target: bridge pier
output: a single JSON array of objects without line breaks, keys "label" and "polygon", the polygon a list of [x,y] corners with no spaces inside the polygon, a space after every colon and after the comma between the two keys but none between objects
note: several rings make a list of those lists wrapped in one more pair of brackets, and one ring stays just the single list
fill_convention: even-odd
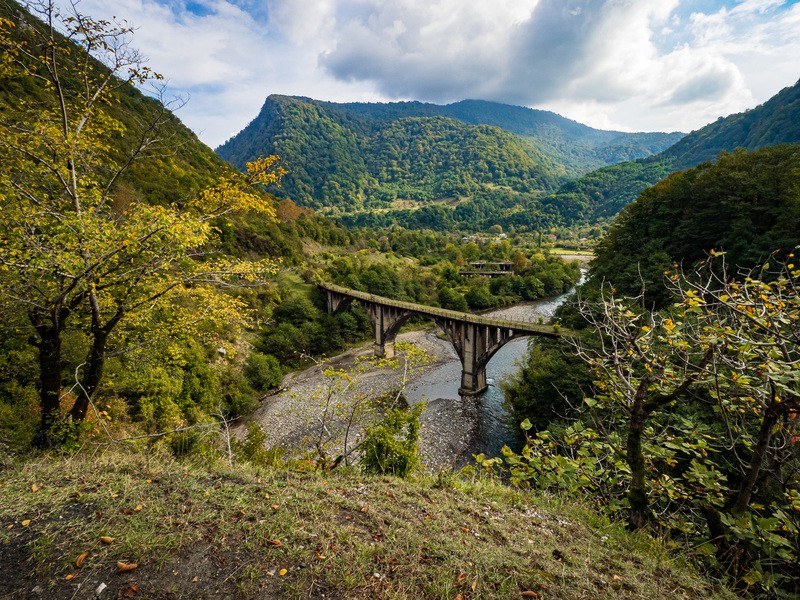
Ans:
[{"label": "bridge pier", "polygon": [[484,338],[481,334],[482,326],[474,323],[449,320],[436,320],[440,327],[446,332],[458,355],[462,364],[461,384],[458,391],[459,395],[476,396],[485,391],[488,387],[485,369],[488,360],[482,362],[481,357],[484,352]]},{"label": "bridge pier", "polygon": [[484,392],[488,387],[486,372],[486,366],[496,352],[511,339],[519,337],[520,333],[511,328],[471,322],[437,319],[437,323],[448,335],[462,363],[461,384],[458,391],[461,396],[475,396]]},{"label": "bridge pier", "polygon": [[366,307],[371,322],[373,326],[375,336],[374,349],[375,356],[381,358],[393,358],[395,355],[394,343],[398,332],[400,328],[411,315],[412,313],[408,311],[397,307],[384,305],[378,303],[368,302]]}]

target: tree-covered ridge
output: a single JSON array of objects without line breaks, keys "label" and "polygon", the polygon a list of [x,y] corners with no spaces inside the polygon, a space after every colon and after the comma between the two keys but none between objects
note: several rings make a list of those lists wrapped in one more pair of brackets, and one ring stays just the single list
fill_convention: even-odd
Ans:
[{"label": "tree-covered ridge", "polygon": [[598,130],[548,111],[479,100],[464,100],[443,106],[419,102],[375,103],[323,103],[326,107],[357,117],[363,121],[384,121],[412,117],[444,116],[475,125],[491,125],[527,139],[556,166],[558,175],[575,177],[591,169],[626,160],[632,160],[660,152],[679,140],[685,134],[679,133],[632,133]]},{"label": "tree-covered ridge", "polygon": [[428,201],[437,199],[470,195],[475,188],[488,185],[508,187],[518,191],[532,192],[552,187],[555,181],[548,169],[540,168],[547,163],[541,154],[532,162],[533,151],[525,148],[511,134],[490,126],[467,127],[456,121],[443,117],[426,118],[404,118],[392,122],[377,134],[371,146],[372,152],[367,155],[367,163],[389,199],[402,198],[401,194],[417,191],[416,197],[408,198]]},{"label": "tree-covered ridge", "polygon": [[612,216],[636,198],[641,191],[661,180],[670,172],[695,166],[705,161],[715,160],[720,152],[743,148],[750,150],[787,143],[800,143],[800,82],[784,89],[768,101],[750,110],[722,118],[690,134],[659,154],[632,162],[621,163],[591,172],[576,180],[563,185],[558,191],[544,199],[545,204],[555,207],[565,224],[592,222],[600,218]]},{"label": "tree-covered ridge", "polygon": [[597,244],[592,276],[609,282],[624,293],[638,294],[644,286],[654,300],[667,301],[663,288],[664,272],[671,269],[675,261],[687,266],[706,257],[710,251],[725,252],[730,268],[749,267],[762,263],[776,250],[787,252],[800,243],[800,145],[783,145],[751,152],[739,150],[731,154],[722,154],[717,163],[704,163],[692,169],[672,174],[660,183],[645,190],[637,200],[623,209],[606,236]]},{"label": "tree-covered ridge", "polygon": [[273,152],[282,156],[289,172],[277,194],[287,196],[306,206],[335,208],[340,211],[368,207],[384,206],[396,200],[422,202],[461,196],[480,196],[496,186],[505,186],[518,191],[537,191],[554,188],[556,180],[549,162],[531,146],[513,135],[494,127],[469,125],[446,117],[411,117],[381,122],[366,120],[327,108],[319,103],[287,97],[269,97],[260,116],[236,137],[218,149],[219,155],[237,165],[241,165],[255,155]]},{"label": "tree-covered ridge", "polygon": [[259,115],[243,131],[217,149],[218,154],[238,167],[259,154],[277,153],[285,159],[290,175],[283,181],[283,193],[305,206],[332,207],[349,212],[363,208],[383,207],[396,200],[423,203],[439,200],[487,200],[497,187],[531,195],[525,201],[555,187],[559,182],[598,166],[651,154],[670,145],[683,134],[631,134],[596,130],[548,112],[481,101],[465,101],[445,106],[417,102],[340,104],[276,95],[268,97]]}]

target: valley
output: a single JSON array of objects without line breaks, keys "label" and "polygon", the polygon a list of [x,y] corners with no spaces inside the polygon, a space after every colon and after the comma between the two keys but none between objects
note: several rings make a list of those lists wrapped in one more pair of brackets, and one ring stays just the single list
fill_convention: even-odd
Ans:
[{"label": "valley", "polygon": [[[77,4],[0,0],[0,552],[0,597],[193,598],[786,598],[800,596],[800,223],[800,81],[751,109],[721,117],[690,132],[629,132],[591,127],[550,111],[483,99],[360,101],[331,101],[267,91],[256,117],[213,152],[173,113],[186,99],[169,100],[163,79],[134,47],[138,33],[126,20],[92,18]],[[190,28],[224,6],[233,14],[246,8],[224,2],[214,9],[178,3],[163,12]],[[690,81],[661,97],[699,110],[704,97]],[[315,59],[329,75],[347,66],[332,47]],[[199,78],[199,93],[215,94],[216,82]],[[350,98],[379,98],[379,86]],[[198,74],[206,58],[197,44]]]}]

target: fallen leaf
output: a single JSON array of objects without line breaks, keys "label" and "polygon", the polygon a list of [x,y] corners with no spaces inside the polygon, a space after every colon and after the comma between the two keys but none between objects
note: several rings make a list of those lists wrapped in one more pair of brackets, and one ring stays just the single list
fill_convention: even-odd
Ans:
[{"label": "fallen leaf", "polygon": [[25,527],[27,527],[31,522],[31,520],[30,519],[26,519],[22,521],[21,520],[21,525]]},{"label": "fallen leaf", "polygon": [[138,592],[138,586],[134,585],[130,585],[123,593],[122,591],[122,597],[127,598],[133,598]]},{"label": "fallen leaf", "polygon": [[463,600],[463,597],[460,593],[456,595],[454,600]]},{"label": "fallen leaf", "polygon": [[34,484],[31,485],[31,492],[35,493],[36,492],[40,489],[38,485],[34,483]]},{"label": "fallen leaf", "polygon": [[151,479],[147,479],[146,482],[148,484],[152,484],[152,480]]},{"label": "fallen leaf", "polygon": [[286,568],[283,568],[279,570],[278,574],[282,577],[286,575],[288,571],[287,570]]},{"label": "fallen leaf", "polygon": [[138,568],[138,564],[130,562],[118,561],[116,564],[119,573],[128,572],[134,570]]},{"label": "fallen leaf", "polygon": [[316,553],[316,559],[322,561],[326,559],[326,556],[323,555],[319,553]]},{"label": "fallen leaf", "polygon": [[474,592],[476,590],[477,584],[477,580],[474,580],[471,585],[471,590]]},{"label": "fallen leaf", "polygon": [[196,577],[193,577],[192,581],[193,583],[197,583],[199,581],[199,577],[198,576],[194,576]]},{"label": "fallen leaf", "polygon": [[75,578],[76,575],[72,573],[65,575],[65,580],[68,581],[69,581]]},{"label": "fallen leaf", "polygon": [[273,510],[277,510],[279,507],[280,506],[276,503],[275,503],[271,505],[271,507]]},{"label": "fallen leaf", "polygon": [[282,544],[281,540],[277,539],[274,539],[269,542],[269,543],[275,547],[281,547],[282,545]]},{"label": "fallen leaf", "polygon": [[460,572],[458,576],[458,581],[460,582],[465,580],[467,576],[465,573],[461,572]]},{"label": "fallen leaf", "polygon": [[100,541],[105,544],[110,544],[114,542],[115,538],[107,536],[100,536]]},{"label": "fallen leaf", "polygon": [[538,598],[539,596],[538,592],[531,590],[526,590],[521,593],[521,596],[527,598]]},{"label": "fallen leaf", "polygon": [[139,504],[135,507],[134,511],[141,511],[143,509],[143,505]]},{"label": "fallen leaf", "polygon": [[368,512],[366,511],[368,510],[366,506],[363,506],[360,510],[360,512],[364,513]]},{"label": "fallen leaf", "polygon": [[75,562],[76,567],[80,567],[86,558],[88,557],[89,553],[88,551],[85,551],[78,556]]}]

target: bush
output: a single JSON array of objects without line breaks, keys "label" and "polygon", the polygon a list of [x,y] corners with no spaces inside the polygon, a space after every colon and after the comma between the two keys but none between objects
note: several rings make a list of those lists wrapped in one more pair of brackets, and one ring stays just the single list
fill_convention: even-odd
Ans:
[{"label": "bush", "polygon": [[418,446],[420,424],[419,419],[421,412],[425,409],[425,404],[418,404],[409,410],[395,409],[389,411],[382,421],[375,425],[367,427],[362,448],[362,468],[366,473],[406,477],[419,465]]},{"label": "bush", "polygon": [[245,366],[245,374],[251,385],[256,391],[263,392],[280,384],[283,378],[283,373],[278,359],[274,356],[254,351],[248,356]]},{"label": "bush", "polygon": [[269,449],[266,446],[267,436],[263,430],[256,421],[247,421],[246,425],[247,431],[244,442],[236,442],[236,449],[238,457],[254,465],[263,466],[275,466],[280,464],[282,457],[286,452],[285,448],[278,447]]}]

